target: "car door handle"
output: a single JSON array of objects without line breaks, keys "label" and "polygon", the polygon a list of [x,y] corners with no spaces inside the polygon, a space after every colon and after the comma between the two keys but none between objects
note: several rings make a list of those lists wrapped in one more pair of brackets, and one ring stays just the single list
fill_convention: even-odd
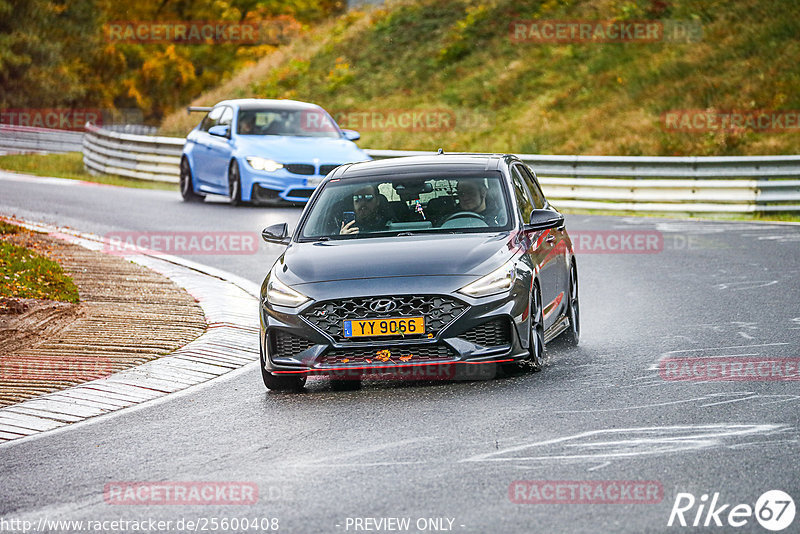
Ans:
[{"label": "car door handle", "polygon": [[555,237],[556,236],[551,234],[546,238],[546,242],[550,244],[554,243],[556,239]]}]

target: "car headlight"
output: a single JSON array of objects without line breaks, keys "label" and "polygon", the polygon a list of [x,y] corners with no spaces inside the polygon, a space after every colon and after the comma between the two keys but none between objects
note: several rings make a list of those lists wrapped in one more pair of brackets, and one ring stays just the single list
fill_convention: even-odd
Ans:
[{"label": "car headlight", "polygon": [[270,280],[267,287],[266,297],[268,302],[275,305],[290,307],[296,307],[308,301],[310,298],[293,289],[276,278],[274,270],[270,275]]},{"label": "car headlight", "polygon": [[269,172],[273,172],[282,168],[283,168],[283,164],[282,164],[270,159],[255,156],[251,156],[246,158],[248,163],[252,168],[256,170],[260,170]]},{"label": "car headlight", "polygon": [[516,263],[513,258],[496,270],[461,288],[459,292],[463,293],[472,297],[482,297],[501,293],[510,290],[516,279]]}]

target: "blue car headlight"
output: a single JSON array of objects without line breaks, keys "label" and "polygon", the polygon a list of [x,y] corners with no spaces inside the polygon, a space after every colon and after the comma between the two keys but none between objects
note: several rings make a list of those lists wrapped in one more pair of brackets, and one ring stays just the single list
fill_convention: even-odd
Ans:
[{"label": "blue car headlight", "polygon": [[273,172],[283,168],[283,164],[277,162],[273,160],[256,156],[250,156],[246,158],[248,163],[253,169],[262,171]]}]

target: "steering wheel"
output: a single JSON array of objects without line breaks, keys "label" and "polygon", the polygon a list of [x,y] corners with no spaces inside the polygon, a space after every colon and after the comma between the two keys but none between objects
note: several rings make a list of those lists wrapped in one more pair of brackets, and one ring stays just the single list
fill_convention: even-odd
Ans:
[{"label": "steering wheel", "polygon": [[468,211],[461,211],[451,214],[440,224],[440,228],[441,227],[453,220],[461,218],[473,219],[477,219],[483,223],[488,226],[485,221],[483,217],[479,214],[474,212]]}]

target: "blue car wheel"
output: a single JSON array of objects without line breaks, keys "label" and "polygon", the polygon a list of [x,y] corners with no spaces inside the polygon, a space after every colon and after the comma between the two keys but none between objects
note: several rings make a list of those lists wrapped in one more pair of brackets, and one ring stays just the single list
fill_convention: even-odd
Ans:
[{"label": "blue car wheel", "polygon": [[202,202],[206,196],[195,193],[194,188],[193,179],[190,166],[186,158],[182,158],[180,166],[180,174],[179,185],[181,194],[184,201],[189,202]]},{"label": "blue car wheel", "polygon": [[238,163],[234,160],[229,164],[228,179],[228,186],[230,201],[232,205],[237,206],[242,204],[241,178],[240,176]]}]

